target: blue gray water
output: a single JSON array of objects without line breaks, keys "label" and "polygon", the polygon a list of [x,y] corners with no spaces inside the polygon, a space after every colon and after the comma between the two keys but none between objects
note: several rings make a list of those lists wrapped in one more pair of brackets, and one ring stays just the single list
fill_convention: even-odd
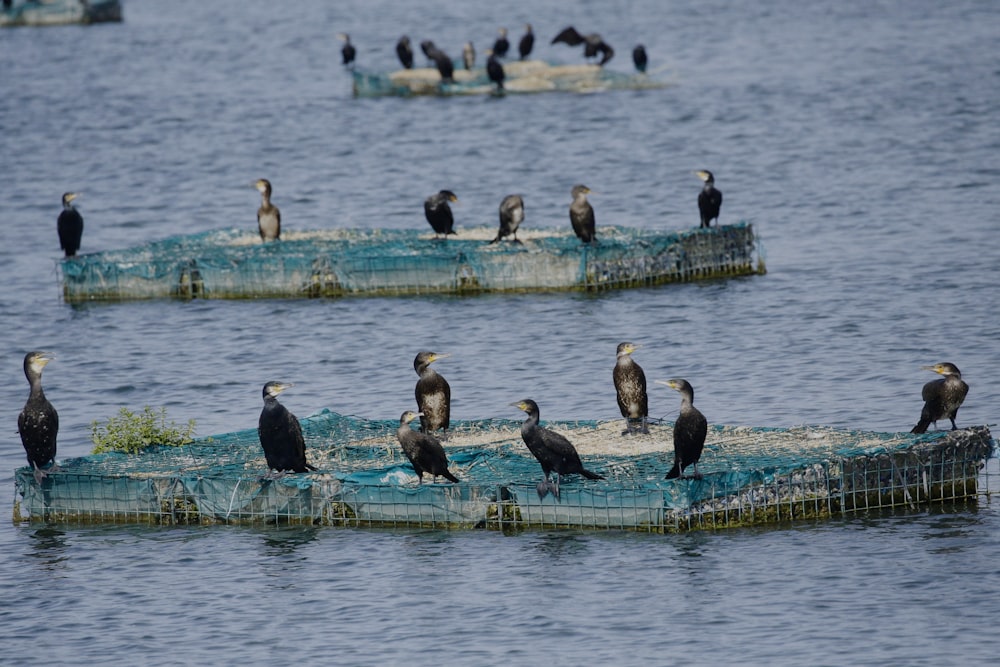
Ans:
[{"label": "blue gray water", "polygon": [[[686,377],[696,386],[698,406],[714,423],[908,430],[920,414],[921,365],[952,360],[972,387],[959,423],[995,423],[1000,402],[998,329],[1000,74],[995,47],[1000,8],[989,2],[822,3],[635,2],[320,2],[126,0],[124,24],[6,31],[0,34],[0,199],[4,375],[0,483],[14,495],[11,471],[24,463],[15,421],[26,394],[20,360],[29,348],[55,351],[44,385],[61,416],[60,458],[88,453],[90,421],[151,404],[207,434],[253,427],[266,379],[296,382],[283,401],[301,417],[324,407],[365,417],[394,418],[412,402],[412,357],[425,347],[454,355],[437,366],[453,385],[456,418],[517,417],[509,402],[531,396],[549,419],[616,417],[611,371],[616,343],[631,339],[649,378]],[[975,664],[995,660],[1000,508],[987,503],[915,513],[858,517],[791,527],[676,536],[531,532],[519,535],[378,530],[3,526],[0,530],[0,627],[9,664],[331,663],[336,664]],[[571,185],[590,185],[599,223],[677,229],[696,224],[699,168],[712,169],[725,196],[721,221],[752,220],[763,238],[767,276],[601,294],[238,302],[157,302],[69,307],[59,297],[55,224],[61,192],[78,189],[86,227],[83,252],[123,247],[181,232],[255,224],[253,178],[269,177],[287,229],[424,226],[421,200],[441,188],[458,193],[457,227],[492,224],[503,195],[524,194],[529,226],[564,226]],[[517,37],[525,20],[535,25],[540,58],[576,63],[580,52],[545,40],[567,24],[601,32],[618,52],[610,67],[628,70],[631,45],[642,40],[666,90],[585,95],[560,94],[458,99],[353,99],[334,33],[351,32],[362,67],[394,69],[392,46],[401,33],[434,40],[456,57],[467,38],[482,52],[503,24]],[[670,418],[679,401],[665,388],[651,398],[651,413]]]}]

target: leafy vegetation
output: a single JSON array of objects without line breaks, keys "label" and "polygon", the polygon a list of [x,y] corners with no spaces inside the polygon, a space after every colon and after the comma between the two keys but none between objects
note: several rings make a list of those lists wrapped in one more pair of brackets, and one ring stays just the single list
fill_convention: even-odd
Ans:
[{"label": "leafy vegetation", "polygon": [[158,412],[147,405],[140,414],[136,414],[122,406],[117,416],[110,417],[105,425],[100,425],[96,420],[91,423],[94,454],[116,451],[134,454],[154,445],[178,446],[191,443],[195,428],[195,420],[190,420],[185,428],[172,421],[168,423],[165,408],[161,408]]}]

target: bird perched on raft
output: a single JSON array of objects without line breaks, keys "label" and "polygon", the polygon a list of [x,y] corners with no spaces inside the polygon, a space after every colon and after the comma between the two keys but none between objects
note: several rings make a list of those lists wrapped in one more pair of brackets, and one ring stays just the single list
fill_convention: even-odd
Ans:
[{"label": "bird perched on raft", "polygon": [[502,201],[499,207],[499,228],[497,236],[490,243],[496,243],[508,236],[513,235],[513,243],[521,243],[516,236],[517,231],[524,218],[524,202],[520,195],[512,194],[505,197]]},{"label": "bird perched on raft", "polygon": [[259,417],[258,434],[270,472],[264,479],[278,479],[288,472],[300,473],[317,470],[314,466],[307,464],[304,438],[298,419],[275,398],[294,384],[275,381],[268,381],[263,388],[264,407]]},{"label": "bird perched on raft", "polygon": [[44,469],[52,464],[50,470],[57,470],[55,463],[59,422],[58,413],[45,396],[41,384],[42,369],[55,358],[46,352],[33,351],[26,354],[23,361],[23,369],[30,386],[29,396],[18,418],[18,431],[36,482],[39,486],[47,473]]},{"label": "bird perched on raft", "polygon": [[584,55],[586,59],[594,58],[600,53],[602,57],[598,64],[602,66],[611,60],[614,55],[614,51],[611,46],[604,42],[600,35],[596,33],[583,35],[576,30],[572,25],[563,30],[552,40],[551,44],[564,43],[570,46],[576,46],[580,44],[584,44]]},{"label": "bird perched on raft", "polygon": [[399,427],[397,431],[397,438],[405,454],[411,463],[418,477],[418,485],[422,484],[423,473],[427,472],[434,477],[442,476],[454,483],[460,482],[448,469],[448,462],[444,449],[439,440],[430,434],[414,431],[410,426],[410,422],[422,415],[411,411],[404,411],[401,416]]},{"label": "bird perched on raft", "polygon": [[451,356],[447,354],[440,354],[428,351],[420,351],[414,359],[414,368],[419,377],[415,387],[415,397],[420,415],[422,432],[429,433],[439,430],[443,431],[443,437],[447,437],[447,432],[450,425],[450,407],[451,391],[449,383],[430,366],[433,362]]},{"label": "bird perched on raft", "polygon": [[525,60],[530,54],[532,52],[535,38],[533,32],[532,25],[529,23],[524,25],[525,32],[519,42],[518,48],[520,60]]},{"label": "bird perched on raft", "polygon": [[957,429],[955,418],[968,392],[969,387],[962,379],[961,372],[953,363],[943,362],[936,365],[920,367],[924,370],[934,371],[944,377],[928,382],[922,387],[922,397],[924,404],[919,421],[910,432],[916,434],[925,433],[932,422],[936,425],[937,421],[946,417],[950,419],[953,431]]},{"label": "bird perched on raft", "polygon": [[440,74],[443,83],[453,83],[454,65],[451,59],[430,40],[421,41],[421,48],[427,58],[433,61]]},{"label": "bird perched on raft", "polygon": [[412,69],[414,60],[414,55],[410,40],[407,35],[402,35],[398,41],[395,48],[397,56],[404,69]]},{"label": "bird perched on raft", "polygon": [[595,217],[593,208],[587,199],[587,195],[592,192],[586,185],[578,184],[572,188],[571,193],[573,200],[568,208],[572,227],[577,237],[584,243],[590,243],[596,241],[596,230]]},{"label": "bird perched on raft", "polygon": [[435,233],[435,239],[442,236],[446,239],[449,234],[458,235],[454,230],[454,219],[449,202],[458,202],[457,196],[451,190],[442,190],[437,193],[428,197],[424,203],[425,217]]},{"label": "bird perched on raft", "polygon": [[620,411],[626,422],[626,429],[621,435],[630,435],[636,432],[649,433],[647,424],[648,412],[648,402],[646,380],[643,370],[633,359],[631,355],[639,346],[629,342],[622,342],[617,347],[616,362],[613,372],[613,380],[617,395],[617,400]]},{"label": "bird perched on raft", "polygon": [[504,88],[505,72],[495,53],[488,50],[486,68],[488,77],[497,87],[496,91],[498,94],[503,92]]},{"label": "bird perched on raft", "polygon": [[258,179],[253,185],[261,195],[262,201],[257,213],[258,227],[261,239],[265,241],[279,240],[281,227],[281,217],[280,210],[271,203],[272,187],[270,182],[266,179]]},{"label": "bird perched on raft", "polygon": [[63,210],[59,214],[57,221],[57,230],[60,242],[60,248],[64,250],[66,257],[74,257],[80,247],[84,225],[83,216],[73,207],[72,202],[78,197],[80,193],[68,192],[63,194],[62,199]]},{"label": "bird perched on raft", "polygon": [[476,54],[474,46],[471,41],[467,41],[463,47],[462,57],[464,66],[466,70],[472,70],[475,64],[475,60]]},{"label": "bird perched on raft", "polygon": [[648,64],[648,56],[644,47],[642,44],[638,44],[633,50],[632,56],[634,65],[637,71],[645,74]]},{"label": "bird perched on raft", "polygon": [[707,421],[703,414],[693,406],[694,391],[689,382],[683,379],[672,379],[667,381],[657,380],[657,383],[663,384],[680,393],[682,398],[680,413],[674,425],[674,462],[673,466],[666,476],[666,479],[682,478],[683,471],[687,466],[694,465],[694,479],[700,479],[700,475],[697,471],[697,466],[703,451],[707,433]]},{"label": "bird perched on raft", "polygon": [[722,192],[715,188],[714,174],[707,170],[699,170],[694,173],[704,182],[702,191],[699,195],[698,200],[698,204],[701,221],[700,227],[707,228],[711,226],[711,220],[715,218],[717,225],[723,198]]},{"label": "bird perched on raft", "polygon": [[351,65],[354,61],[356,56],[356,49],[350,40],[350,36],[346,33],[339,33],[336,37],[344,42],[344,44],[341,50],[342,58],[342,64],[345,66]]},{"label": "bird perched on raft", "polygon": [[504,26],[498,29],[498,36],[494,43],[492,50],[495,55],[500,58],[505,58],[510,47],[509,41],[507,38],[507,30]]},{"label": "bird perched on raft", "polygon": [[[575,448],[569,440],[560,434],[539,425],[540,412],[538,406],[533,400],[525,399],[511,404],[528,414],[521,428],[522,439],[530,451],[539,462],[543,470],[544,478],[536,487],[539,498],[543,498],[550,492],[559,500],[561,476],[571,474],[580,474],[589,479],[605,479],[604,476],[585,469]],[[554,483],[549,479],[552,472],[556,472],[556,479]]]}]

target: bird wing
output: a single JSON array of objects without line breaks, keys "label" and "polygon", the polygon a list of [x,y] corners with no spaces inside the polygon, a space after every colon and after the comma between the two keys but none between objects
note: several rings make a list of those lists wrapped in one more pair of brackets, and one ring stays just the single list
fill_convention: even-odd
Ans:
[{"label": "bird wing", "polygon": [[555,44],[561,42],[565,43],[571,46],[579,45],[585,41],[583,36],[573,27],[569,26],[563,30],[552,40],[551,44]]}]

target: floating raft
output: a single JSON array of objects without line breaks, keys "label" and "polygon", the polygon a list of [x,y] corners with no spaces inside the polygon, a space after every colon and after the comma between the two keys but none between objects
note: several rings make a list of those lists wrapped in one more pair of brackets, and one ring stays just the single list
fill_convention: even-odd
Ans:
[{"label": "floating raft", "polygon": [[[597,65],[555,65],[537,60],[504,62],[505,76],[504,89],[507,94],[553,92],[576,92],[585,93],[609,90],[634,90],[664,88],[666,84],[644,73],[625,73],[613,71]],[[455,67],[453,83],[443,83],[437,68],[404,69],[389,73],[373,73],[356,69],[352,70],[354,95],[358,97],[434,95],[448,96],[496,94],[496,86],[490,81],[484,68],[462,69],[460,64]]]},{"label": "floating raft", "polygon": [[362,296],[560,290],[601,290],[721,277],[750,275],[764,270],[756,254],[756,240],[751,224],[740,224],[676,232],[659,232],[617,227],[598,228],[598,244],[584,245],[569,230],[526,230],[518,234],[523,243],[488,243],[496,234],[495,228],[462,229],[446,240],[434,240],[433,234],[407,230],[335,230],[283,233],[281,241],[264,243],[255,232],[231,229],[174,237],[129,249],[80,255],[60,261],[64,299],[68,302],[162,298],[274,298]]},{"label": "floating raft", "polygon": [[16,2],[8,9],[0,10],[0,27],[65,25],[70,24],[87,24],[105,22],[122,22],[122,9],[119,0],[48,0],[44,2],[29,0],[20,3]]},{"label": "floating raft", "polygon": [[994,446],[987,426],[925,434],[859,432],[810,427],[788,429],[711,426],[697,479],[664,480],[672,462],[672,423],[653,423],[649,435],[621,437],[621,422],[548,422],[548,426],[566,434],[575,444],[587,468],[604,474],[607,480],[591,481],[573,475],[563,479],[560,497],[539,498],[536,489],[542,471],[520,439],[520,421],[496,420],[458,422],[445,444],[452,472],[462,480],[457,484],[424,482],[420,487],[394,436],[399,421],[371,421],[324,411],[302,420],[308,459],[319,471],[264,480],[267,468],[255,429],[215,436],[183,447],[155,447],[140,455],[113,453],[65,460],[38,485],[29,467],[16,470],[15,521],[86,522],[145,522],[157,524],[218,524],[297,523],[343,526],[420,526],[508,530],[539,527],[561,527],[669,532],[813,519],[878,508],[923,506],[935,502],[973,499],[981,494],[981,471]]}]

